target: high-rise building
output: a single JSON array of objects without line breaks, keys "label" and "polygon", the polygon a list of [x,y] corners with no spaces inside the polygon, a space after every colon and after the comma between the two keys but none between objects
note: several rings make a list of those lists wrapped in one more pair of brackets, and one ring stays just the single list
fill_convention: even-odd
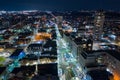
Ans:
[{"label": "high-rise building", "polygon": [[57,21],[58,23],[62,23],[63,17],[64,16],[57,16]]},{"label": "high-rise building", "polygon": [[104,21],[105,17],[104,12],[97,12],[95,13],[94,26],[94,39],[99,39],[102,34],[103,30]]}]

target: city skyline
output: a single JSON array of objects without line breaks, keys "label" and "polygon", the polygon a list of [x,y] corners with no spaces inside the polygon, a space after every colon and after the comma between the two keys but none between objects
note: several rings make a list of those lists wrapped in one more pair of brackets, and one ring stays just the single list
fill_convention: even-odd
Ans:
[{"label": "city skyline", "polygon": [[15,11],[18,10],[46,10],[59,11],[74,10],[97,10],[101,9],[106,10],[111,10],[120,11],[120,7],[119,5],[120,1],[118,0],[96,0],[98,1],[94,0],[74,0],[76,1],[72,0],[51,0],[53,1],[49,0],[50,1],[46,0],[15,0],[17,1],[13,0],[9,1],[7,0],[3,0],[5,1],[0,1],[0,10],[14,11],[15,9]]},{"label": "city skyline", "polygon": [[[98,10],[88,10],[68,11],[61,11],[58,9],[55,11],[47,10],[49,11],[37,10],[31,10],[31,8],[28,10],[22,10],[18,11],[18,7],[16,7],[16,11],[10,11],[4,10],[0,11],[0,80],[120,80],[120,24],[120,11],[114,11],[104,10],[106,11]],[[17,0],[20,1],[16,3],[14,2],[8,3],[12,6],[19,4],[20,8],[21,1]],[[33,5],[32,1],[29,1],[29,4]],[[23,1],[25,6],[28,2]],[[33,3],[36,4],[40,2],[40,1]],[[41,4],[46,2],[43,1]],[[72,4],[76,5],[73,2]],[[61,0],[58,4],[62,1]],[[57,7],[57,2],[56,5]]]}]

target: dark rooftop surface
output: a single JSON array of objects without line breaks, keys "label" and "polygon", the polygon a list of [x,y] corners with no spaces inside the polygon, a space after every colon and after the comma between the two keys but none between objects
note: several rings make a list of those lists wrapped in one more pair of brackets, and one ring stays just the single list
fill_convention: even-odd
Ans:
[{"label": "dark rooftop surface", "polygon": [[35,65],[31,66],[23,66],[15,68],[12,72],[13,75],[14,73],[14,76],[8,80],[26,80],[27,77],[34,75],[31,80],[59,80],[58,74],[57,63],[52,63],[50,64],[39,64],[38,67],[38,73],[39,74],[34,74],[35,72],[36,70],[36,66]]},{"label": "dark rooftop surface", "polygon": [[86,52],[82,52],[81,54],[84,58],[85,60],[87,57],[87,56]]},{"label": "dark rooftop surface", "polygon": [[47,41],[43,47],[45,48],[52,47],[56,47],[57,46],[56,41]]},{"label": "dark rooftop surface", "polygon": [[74,38],[74,42],[78,45],[83,44],[92,44],[94,42],[90,39],[86,39],[85,41],[82,37],[76,37],[78,38]]},{"label": "dark rooftop surface", "polygon": [[120,61],[120,52],[113,50],[106,50],[107,53],[114,57],[118,60]]},{"label": "dark rooftop surface", "polygon": [[0,67],[0,74],[4,73],[2,72],[5,71],[6,67]]},{"label": "dark rooftop surface", "polygon": [[42,76],[36,75],[30,80],[59,80],[59,77],[57,76],[53,76],[47,75],[49,76]]},{"label": "dark rooftop surface", "polygon": [[35,47],[41,47],[42,45],[43,44],[33,43],[35,44],[31,44],[27,47],[29,48],[32,47],[30,48]]},{"label": "dark rooftop surface", "polygon": [[70,33],[66,33],[68,32],[64,33],[66,36],[70,36]]},{"label": "dark rooftop surface", "polygon": [[3,45],[10,44],[7,42],[0,42],[0,46]]},{"label": "dark rooftop surface", "polygon": [[59,76],[58,75],[57,63],[51,63],[49,64],[44,64],[38,65],[38,71],[39,75],[43,75],[50,74],[55,76]]},{"label": "dark rooftop surface", "polygon": [[88,73],[92,78],[94,80],[111,80],[108,78],[112,75],[110,73],[105,70],[91,70],[93,71],[89,71]]},{"label": "dark rooftop surface", "polygon": [[22,66],[20,67],[16,68],[11,72],[15,74],[16,74],[21,71],[24,72],[26,72],[22,74],[31,73],[32,72],[33,74],[35,70],[35,66]]},{"label": "dark rooftop surface", "polygon": [[16,49],[10,57],[15,56],[19,56],[19,54],[24,50],[22,49]]},{"label": "dark rooftop surface", "polygon": [[85,67],[89,68],[100,67],[107,67],[105,65],[95,64],[90,64]]},{"label": "dark rooftop surface", "polygon": [[91,54],[95,53],[96,52],[105,52],[116,58],[116,59],[120,61],[120,52],[119,52],[115,50],[96,50],[98,51],[92,50],[94,51],[86,51],[86,53]]},{"label": "dark rooftop surface", "polygon": [[[58,76],[58,69],[57,69],[57,63],[50,63],[50,64],[40,64],[38,65],[38,73],[39,75],[47,75],[47,74],[54,75],[54,76]],[[35,65],[34,66],[21,66],[21,67],[16,68],[12,71],[12,73],[17,74],[18,72],[22,71],[24,74],[27,74],[28,73],[30,74],[30,73],[34,73],[35,72],[36,66]],[[24,72],[25,72],[25,73]]]},{"label": "dark rooftop surface", "polygon": [[48,55],[46,54],[51,55],[57,55],[57,50],[53,51],[45,51],[40,54],[43,55]]}]

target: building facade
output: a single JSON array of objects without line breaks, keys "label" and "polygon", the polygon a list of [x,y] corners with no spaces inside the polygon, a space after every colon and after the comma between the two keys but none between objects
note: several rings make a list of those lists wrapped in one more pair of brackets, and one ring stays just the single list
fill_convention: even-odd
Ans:
[{"label": "building facade", "polygon": [[95,13],[94,26],[94,37],[95,39],[99,39],[101,35],[102,35],[104,22],[105,16],[103,12],[97,12]]}]

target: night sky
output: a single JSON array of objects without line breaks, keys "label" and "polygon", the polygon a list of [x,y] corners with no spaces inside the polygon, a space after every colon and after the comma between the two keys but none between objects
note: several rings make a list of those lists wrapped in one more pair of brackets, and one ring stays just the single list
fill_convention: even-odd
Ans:
[{"label": "night sky", "polygon": [[55,11],[55,10],[59,11],[60,9],[60,11],[71,10],[96,10],[100,9],[107,10],[115,10],[120,11],[120,0],[0,0],[0,10],[51,10]]}]

